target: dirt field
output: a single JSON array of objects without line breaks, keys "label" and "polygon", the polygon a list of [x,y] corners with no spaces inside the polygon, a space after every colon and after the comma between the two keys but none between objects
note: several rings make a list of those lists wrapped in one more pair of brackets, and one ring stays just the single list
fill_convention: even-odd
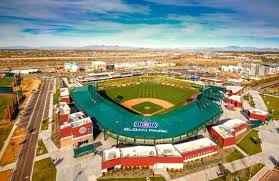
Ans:
[{"label": "dirt field", "polygon": [[6,165],[15,162],[19,153],[19,151],[21,147],[21,143],[23,142],[25,134],[26,133],[24,129],[17,128],[15,131],[13,136],[5,151],[3,156],[1,160],[0,161],[0,165]]},{"label": "dirt field", "polygon": [[213,59],[199,58],[193,57],[189,56],[191,57],[183,57],[175,60],[179,62],[193,63],[197,64],[210,66],[217,65],[225,65],[232,64],[232,65],[240,63],[240,61],[227,59]]},{"label": "dirt field", "polygon": [[10,169],[5,171],[0,172],[0,180],[3,181],[10,181],[11,175],[12,177],[12,171],[14,170]]},{"label": "dirt field", "polygon": [[23,92],[26,97],[26,98],[22,104],[23,108],[26,104],[26,102],[32,93],[33,90],[38,90],[39,86],[41,82],[41,80],[39,79],[31,78],[27,77],[23,79],[22,86]]}]

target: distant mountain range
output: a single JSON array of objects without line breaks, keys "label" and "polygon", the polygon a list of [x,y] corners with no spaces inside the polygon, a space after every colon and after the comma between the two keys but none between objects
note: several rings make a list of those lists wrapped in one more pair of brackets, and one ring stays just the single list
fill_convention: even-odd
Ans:
[{"label": "distant mountain range", "polygon": [[266,51],[279,52],[279,48],[267,48],[247,47],[234,46],[220,47],[203,47],[183,48],[176,48],[172,49],[164,48],[157,49],[153,48],[130,47],[126,46],[119,46],[95,45],[88,45],[90,46],[75,47],[71,47],[63,46],[65,47],[55,46],[33,47],[23,46],[14,46],[0,47],[0,49],[10,49],[10,50],[14,49],[18,50],[21,49],[25,49],[44,50],[154,50],[182,50],[193,50],[202,51],[200,50],[207,51]]}]

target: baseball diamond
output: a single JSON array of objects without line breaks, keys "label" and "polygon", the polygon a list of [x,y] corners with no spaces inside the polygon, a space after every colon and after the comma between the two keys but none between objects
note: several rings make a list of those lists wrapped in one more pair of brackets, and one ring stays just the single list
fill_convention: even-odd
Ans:
[{"label": "baseball diamond", "polygon": [[[117,103],[120,103],[120,105],[133,111],[140,114],[144,114],[146,116],[161,114],[165,113],[173,109],[183,105],[189,98],[197,94],[198,91],[189,87],[179,88],[174,86],[166,85],[155,83],[147,82],[149,83],[144,83],[132,85],[117,87],[110,87],[105,89],[99,92],[104,96]],[[144,109],[139,106],[135,106],[144,102],[149,102],[150,109]]]},{"label": "baseball diamond", "polygon": [[[218,120],[219,116],[222,114],[222,110],[217,101],[221,99],[221,90],[214,87],[210,87],[200,92],[190,87],[177,88],[171,81],[169,85],[160,84],[153,82],[141,82],[134,85],[114,87],[104,89],[99,92],[90,85],[76,88],[71,92],[71,96],[79,110],[81,110],[94,119],[101,130],[105,135],[105,139],[109,136],[113,137],[119,142],[123,142],[132,144],[151,145],[162,143],[173,143],[182,141],[196,134],[201,129],[208,125],[213,123]],[[153,106],[157,108],[160,113],[159,107],[165,108],[161,103],[150,101],[151,99],[165,101],[174,106],[169,106],[169,111],[154,115],[145,116],[141,114],[152,114],[151,110]],[[140,114],[125,108],[122,104],[137,99],[144,99],[136,104],[129,105],[137,110]],[[194,96],[197,97],[190,102],[186,100]],[[176,83],[181,80],[174,79]],[[158,110],[153,110],[156,114]],[[94,94],[91,90],[95,90]]]},{"label": "baseball diamond", "polygon": [[155,114],[159,111],[160,111],[164,110],[162,106],[155,104],[151,102],[143,102],[138,104],[137,104],[133,106],[132,105],[132,109],[144,115],[145,116],[151,116]]}]

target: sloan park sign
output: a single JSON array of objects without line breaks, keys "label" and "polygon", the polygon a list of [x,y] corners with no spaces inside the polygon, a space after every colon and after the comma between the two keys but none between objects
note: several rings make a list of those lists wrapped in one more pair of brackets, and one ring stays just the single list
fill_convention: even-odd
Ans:
[{"label": "sloan park sign", "polygon": [[125,131],[132,132],[149,132],[162,133],[166,133],[169,131],[165,130],[157,129],[158,128],[158,124],[157,122],[153,122],[139,121],[135,121],[133,124],[133,128],[126,128],[122,129]]}]

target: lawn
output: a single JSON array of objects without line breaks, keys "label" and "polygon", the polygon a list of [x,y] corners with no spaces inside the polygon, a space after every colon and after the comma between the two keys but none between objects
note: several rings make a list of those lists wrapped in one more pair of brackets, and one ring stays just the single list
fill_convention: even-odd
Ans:
[{"label": "lawn", "polygon": [[272,118],[276,120],[279,120],[279,97],[271,96],[267,95],[263,95],[262,97],[268,109],[272,114]]},{"label": "lawn", "polygon": [[237,150],[235,150],[233,151],[226,156],[226,159],[225,157],[226,162],[230,162],[244,158],[245,156]]},{"label": "lawn", "polygon": [[[145,181],[147,180],[146,177],[134,177],[132,178],[102,178],[104,179],[100,178],[96,180],[98,181]],[[162,177],[147,177],[151,180],[149,181],[164,181],[166,180]]]},{"label": "lawn", "polygon": [[115,87],[106,89],[100,92],[102,95],[111,99],[115,102],[120,103],[125,102],[125,101],[137,98],[155,98],[164,100],[174,104],[175,105],[179,105],[183,104],[186,100],[196,94],[197,92],[196,90],[188,88],[179,88],[171,86],[161,84],[149,83],[143,83],[145,84],[134,85],[122,87]]},{"label": "lawn", "polygon": [[38,146],[36,156],[38,156],[48,153],[48,152],[44,143],[42,139],[41,138],[38,142]]},{"label": "lawn", "polygon": [[237,180],[238,177],[241,181],[247,181],[249,180],[264,167],[264,164],[259,163],[254,165],[250,167],[248,167],[246,168],[232,173],[230,172],[226,175],[218,177],[218,178],[211,180],[214,181],[232,181]]},{"label": "lawn", "polygon": [[159,105],[149,102],[145,102],[132,106],[133,109],[143,114],[152,114],[158,111],[163,109],[163,107]]},{"label": "lawn", "polygon": [[32,181],[43,181],[41,180],[48,181],[55,181],[56,179],[56,169],[54,164],[51,158],[49,157],[35,162],[33,172]]},{"label": "lawn", "polygon": [[48,129],[49,119],[46,119],[42,121],[41,130],[47,130]]},{"label": "lawn", "polygon": [[250,155],[251,155],[262,152],[261,145],[259,143],[255,143],[252,141],[252,137],[256,138],[258,141],[259,139],[258,131],[256,130],[252,130],[236,145],[239,147],[245,152]]},{"label": "lawn", "polygon": [[1,123],[0,126],[0,150],[1,150],[11,130],[14,124],[14,122],[10,122],[6,123]]},{"label": "lawn", "polygon": [[55,93],[53,95],[53,103],[54,105],[58,103],[60,96],[60,92],[58,88]]}]

